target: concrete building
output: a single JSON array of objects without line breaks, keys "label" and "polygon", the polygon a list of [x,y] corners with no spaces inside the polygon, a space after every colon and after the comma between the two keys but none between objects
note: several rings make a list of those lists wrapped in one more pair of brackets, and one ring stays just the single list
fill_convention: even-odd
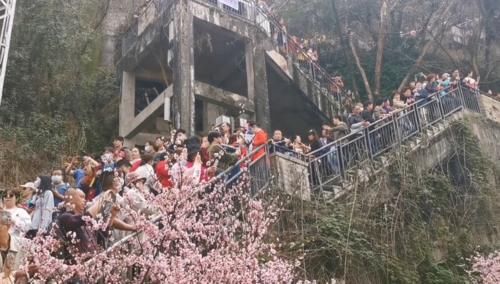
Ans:
[{"label": "concrete building", "polygon": [[120,135],[124,136],[129,144],[142,144],[160,134],[167,135],[171,129],[184,128],[190,135],[207,133],[213,126],[217,117],[224,115],[231,117],[236,123],[241,118],[254,120],[266,130],[281,129],[287,134],[304,134],[311,125],[318,126],[336,112],[335,103],[328,98],[328,91],[309,78],[294,64],[275,51],[269,21],[251,3],[238,0],[238,10],[225,5],[218,0],[158,0],[149,2],[132,22],[128,31],[123,35],[117,68],[121,76]]}]

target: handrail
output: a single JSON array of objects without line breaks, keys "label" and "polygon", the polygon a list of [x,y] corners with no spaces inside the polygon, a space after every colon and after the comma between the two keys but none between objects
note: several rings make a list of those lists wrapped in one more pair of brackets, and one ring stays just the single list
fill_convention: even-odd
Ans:
[{"label": "handrail", "polygon": [[218,175],[211,180],[210,182],[220,180],[222,180],[232,172],[235,168],[239,167],[248,160],[251,159],[265,148],[272,140],[270,139],[264,144],[258,147],[251,152],[247,154],[247,156],[241,159],[235,164]]},{"label": "handrail", "polygon": [[310,162],[309,167],[312,190],[321,189],[331,189],[333,180],[346,178],[349,171],[367,161],[372,160],[403,143],[407,140],[429,129],[438,122],[446,120],[450,116],[458,111],[467,110],[478,113],[482,112],[479,100],[478,91],[464,86],[458,85],[434,93],[426,98],[418,101],[403,110],[376,122],[361,131],[330,143],[320,149],[321,153],[315,152],[317,157]]},{"label": "handrail", "polygon": [[[321,71],[320,72],[328,82],[328,83],[332,85],[337,85],[333,80],[331,75],[322,67],[311,58],[307,53],[303,51],[299,44],[289,35],[287,31],[284,30],[279,22],[276,18],[270,11],[266,11],[265,9],[261,7],[257,4],[255,4],[257,12],[264,14],[267,18],[271,20],[274,27],[278,29],[287,39],[287,44],[291,45],[297,50],[299,50],[299,53],[306,58],[308,62],[318,70]],[[339,94],[339,102],[341,102],[341,97]],[[327,88],[328,94],[331,91]]]},{"label": "handrail", "polygon": [[[389,118],[393,118],[395,115],[399,115],[402,111],[403,112],[410,110],[414,107],[415,107],[419,104],[421,100],[428,100],[433,98],[437,96],[441,93],[451,89],[452,88],[451,86],[447,88],[433,93],[426,98],[421,99],[412,103],[412,104],[408,105],[404,108],[400,110],[394,111],[390,113],[390,116],[383,118],[380,119],[374,122],[369,124],[366,128],[372,128],[376,126],[376,125],[385,121]],[[326,149],[338,144],[343,140],[344,140],[355,137],[359,135],[359,131],[352,133],[321,147],[321,148],[309,153],[309,154],[313,155]]]}]

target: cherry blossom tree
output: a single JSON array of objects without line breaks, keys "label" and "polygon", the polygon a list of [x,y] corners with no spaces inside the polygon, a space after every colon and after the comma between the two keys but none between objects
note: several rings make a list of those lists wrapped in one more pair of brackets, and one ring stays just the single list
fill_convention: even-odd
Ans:
[{"label": "cherry blossom tree", "polygon": [[[287,283],[292,281],[294,276],[292,263],[278,256],[275,245],[265,242],[268,229],[276,217],[277,208],[251,197],[247,179],[229,189],[221,184],[207,184],[194,187],[185,186],[180,189],[172,189],[156,196],[147,196],[148,205],[157,210],[155,217],[149,219],[126,208],[121,208],[120,214],[126,212],[139,229],[139,233],[127,237],[127,241],[122,241],[106,250],[102,249],[92,252],[74,249],[78,242],[73,234],[69,236],[72,244],[67,245],[70,258],[62,259],[60,252],[62,246],[60,238],[56,237],[53,230],[50,236],[37,236],[28,248],[28,264],[38,266],[38,272],[34,277],[43,280],[53,280],[59,283],[73,279],[91,283],[102,280],[108,283],[190,283],[206,282],[225,283],[229,282],[242,283]],[[95,232],[108,228],[106,222],[86,218],[88,230]]]},{"label": "cherry blossom tree", "polygon": [[497,251],[485,256],[479,255],[472,259],[473,264],[472,267],[472,273],[479,275],[481,281],[485,284],[493,284],[500,283],[500,251]]}]

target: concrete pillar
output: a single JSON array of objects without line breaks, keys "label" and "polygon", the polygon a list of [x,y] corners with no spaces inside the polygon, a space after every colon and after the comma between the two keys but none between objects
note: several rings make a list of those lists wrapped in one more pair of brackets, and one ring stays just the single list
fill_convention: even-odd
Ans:
[{"label": "concrete pillar", "polygon": [[252,42],[253,41],[247,41],[246,45],[245,56],[246,63],[247,85],[248,89],[247,92],[248,96],[247,96],[250,101],[255,101],[255,80],[254,75],[255,77],[254,70],[254,46]]},{"label": "concrete pillar", "polygon": [[124,136],[128,136],[130,130],[129,128],[135,116],[135,86],[136,82],[135,73],[123,71],[122,76],[121,97],[119,117],[120,115],[119,130],[119,135]]},{"label": "concrete pillar", "polygon": [[[253,68],[254,74],[253,78],[254,86],[254,92],[255,96],[254,100],[255,106],[255,111],[256,121],[259,126],[267,131],[271,131],[270,114],[269,96],[268,89],[268,82],[266,66],[266,53],[264,47],[258,43],[253,50]],[[259,42],[257,38],[254,42]]]},{"label": "concrete pillar", "polygon": [[179,1],[174,10],[174,29],[175,33],[174,48],[174,62],[173,105],[173,118],[175,127],[185,129],[189,135],[194,134],[194,106],[195,98],[193,89],[194,79],[193,24],[193,17],[189,1]]}]

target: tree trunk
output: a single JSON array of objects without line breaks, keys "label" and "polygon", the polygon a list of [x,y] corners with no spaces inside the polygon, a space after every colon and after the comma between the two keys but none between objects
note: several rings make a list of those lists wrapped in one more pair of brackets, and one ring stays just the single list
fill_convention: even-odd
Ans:
[{"label": "tree trunk", "polygon": [[373,101],[374,98],[371,89],[366,73],[362,65],[355,46],[352,39],[352,33],[349,32],[348,39],[350,48],[355,61],[357,67],[362,77],[363,81],[369,100]]},{"label": "tree trunk", "polygon": [[[438,33],[431,38],[442,38],[443,33],[446,29],[446,25],[442,24],[442,23],[446,21],[447,15],[453,6],[454,7],[453,3],[442,3],[438,10],[442,10],[442,12],[438,13],[433,12],[427,19],[421,31],[422,37],[425,38],[426,31],[431,31],[438,30]],[[426,55],[429,50],[434,42],[434,40],[430,40],[425,43],[419,56],[412,67],[410,69],[398,88],[398,92],[401,92],[408,83],[411,76],[416,69],[421,66]],[[441,24],[441,28],[437,25]]]},{"label": "tree trunk", "polygon": [[496,23],[494,15],[497,11],[495,9],[496,1],[480,0],[476,0],[481,14],[481,16],[484,20],[485,40],[484,63],[485,74],[484,78],[482,75],[483,80],[488,81],[491,73],[494,68],[495,64],[493,61],[491,49],[495,37],[496,31]]},{"label": "tree trunk", "polygon": [[413,73],[416,69],[420,67],[428,51],[432,45],[433,41],[429,40],[424,46],[419,56],[414,64],[410,69],[398,88],[398,92],[401,92],[406,85],[407,85],[410,78]]},{"label": "tree trunk", "polygon": [[358,95],[358,90],[356,78],[354,72],[354,67],[351,60],[349,60],[349,53],[348,55],[349,46],[345,30],[342,25],[336,5],[335,0],[331,0],[333,20],[337,23],[335,29],[338,37],[339,37],[343,53],[346,60],[350,78],[352,83],[352,88],[356,95]]},{"label": "tree trunk", "polygon": [[386,37],[387,31],[388,13],[388,9],[387,0],[382,0],[380,11],[380,23],[378,32],[377,49],[375,68],[374,74],[375,80],[375,84],[374,97],[380,97],[381,82],[383,66],[383,60],[385,44]]}]

